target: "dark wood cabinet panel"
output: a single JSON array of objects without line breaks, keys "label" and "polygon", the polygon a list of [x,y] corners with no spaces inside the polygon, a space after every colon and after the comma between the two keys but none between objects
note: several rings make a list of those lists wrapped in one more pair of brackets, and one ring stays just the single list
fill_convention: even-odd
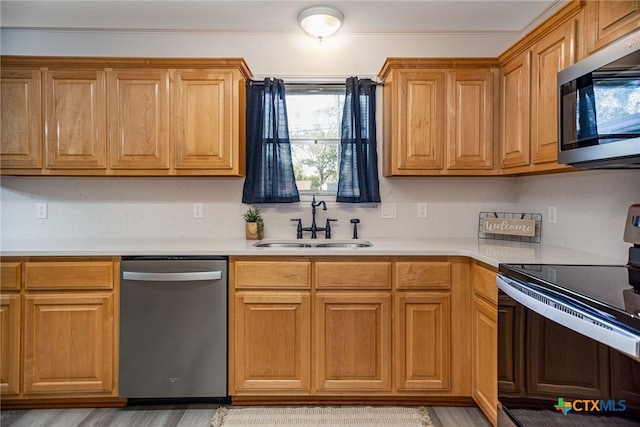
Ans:
[{"label": "dark wood cabinet panel", "polygon": [[[555,397],[561,396],[566,398],[572,396],[579,398],[589,398],[598,399],[608,395],[609,385],[608,367],[609,363],[609,355],[607,347],[593,340],[568,329],[529,310],[527,315],[529,368],[528,389],[529,393]],[[584,356],[579,358],[574,357],[576,353]],[[562,351],[570,347],[572,351]]]},{"label": "dark wood cabinet panel", "polygon": [[499,295],[498,320],[498,331],[500,332],[498,336],[498,388],[502,394],[504,392],[516,395],[524,391],[524,351],[525,353],[523,333],[525,319],[523,306],[519,306],[506,295]]}]

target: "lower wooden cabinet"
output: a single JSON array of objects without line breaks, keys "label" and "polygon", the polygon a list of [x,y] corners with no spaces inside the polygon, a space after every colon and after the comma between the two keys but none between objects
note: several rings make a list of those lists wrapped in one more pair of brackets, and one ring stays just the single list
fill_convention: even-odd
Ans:
[{"label": "lower wooden cabinet", "polygon": [[450,381],[451,375],[451,295],[447,293],[429,293],[407,292],[398,294],[396,298],[395,321],[396,389],[401,390],[449,390],[451,385]]},{"label": "lower wooden cabinet", "polygon": [[258,399],[263,402],[300,398],[308,401],[353,398],[401,399],[448,398],[471,402],[470,318],[468,309],[471,305],[470,262],[467,258],[445,257],[230,257],[230,325],[229,392],[235,401]]},{"label": "lower wooden cabinet", "polygon": [[361,392],[366,391],[391,391],[391,292],[360,291],[345,293],[334,292],[318,293],[315,300],[315,322],[313,331],[315,338],[315,350],[316,388],[318,393],[337,391]]},{"label": "lower wooden cabinet", "polygon": [[111,393],[114,385],[114,336],[114,306],[113,293],[105,294],[26,295],[25,300],[24,343],[24,393],[28,395],[43,393],[78,393],[91,392]]},{"label": "lower wooden cabinet", "polygon": [[473,398],[493,425],[497,425],[497,405],[498,401],[497,390],[497,307],[480,297],[474,296],[474,302],[472,343],[473,361],[472,369],[473,375]]},{"label": "lower wooden cabinet", "polygon": [[234,362],[231,394],[262,392],[308,394],[310,387],[310,297],[309,292],[277,292],[242,292],[235,295],[232,328],[233,341],[230,341],[231,358]]},{"label": "lower wooden cabinet", "polygon": [[496,284],[497,271],[493,268],[474,262],[473,267],[473,286],[474,290],[472,316],[472,396],[489,421],[495,426],[497,422],[498,386],[498,315],[497,301],[498,295]]},{"label": "lower wooden cabinet", "polygon": [[69,403],[78,404],[83,401],[113,403],[117,401],[118,351],[118,331],[119,259],[114,257],[87,258],[47,257],[27,257],[20,259],[2,258],[2,287],[0,319],[0,339],[2,355],[0,366],[0,389],[4,407],[28,404],[33,401],[44,402],[48,405]]},{"label": "lower wooden cabinet", "polygon": [[8,295],[4,294],[0,296],[0,351],[1,355],[0,372],[0,392],[3,397],[8,396],[15,396],[19,394],[20,390],[20,362],[21,358],[20,341],[21,295]]}]

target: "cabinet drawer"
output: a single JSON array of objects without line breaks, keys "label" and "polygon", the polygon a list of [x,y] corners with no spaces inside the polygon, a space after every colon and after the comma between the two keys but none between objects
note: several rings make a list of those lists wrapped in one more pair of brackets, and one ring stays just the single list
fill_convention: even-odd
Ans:
[{"label": "cabinet drawer", "polygon": [[5,290],[19,290],[21,287],[21,262],[2,262],[0,266],[0,289]]},{"label": "cabinet drawer", "polygon": [[110,261],[88,261],[82,262],[78,261],[76,262],[29,262],[25,263],[25,285],[26,289],[113,289],[114,285],[114,263]]},{"label": "cabinet drawer", "polygon": [[475,293],[484,297],[495,304],[497,304],[498,290],[496,283],[496,279],[497,273],[489,269],[474,265],[473,268],[473,284]]},{"label": "cabinet drawer", "polygon": [[320,289],[340,288],[341,289],[356,288],[391,289],[391,262],[317,262],[315,271],[316,287]]},{"label": "cabinet drawer", "polygon": [[428,262],[396,262],[396,288],[401,289],[450,289],[451,285],[451,263],[443,261],[432,261]]},{"label": "cabinet drawer", "polygon": [[292,288],[310,288],[311,266],[311,262],[288,262],[266,261],[235,261],[235,288],[242,288],[258,289],[262,288],[285,289]]}]

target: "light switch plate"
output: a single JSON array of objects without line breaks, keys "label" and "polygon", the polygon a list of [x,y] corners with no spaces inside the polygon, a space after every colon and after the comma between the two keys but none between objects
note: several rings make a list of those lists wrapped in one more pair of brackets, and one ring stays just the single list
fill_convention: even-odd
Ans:
[{"label": "light switch plate", "polygon": [[393,219],[397,218],[397,204],[395,203],[382,203],[381,208],[381,218]]}]

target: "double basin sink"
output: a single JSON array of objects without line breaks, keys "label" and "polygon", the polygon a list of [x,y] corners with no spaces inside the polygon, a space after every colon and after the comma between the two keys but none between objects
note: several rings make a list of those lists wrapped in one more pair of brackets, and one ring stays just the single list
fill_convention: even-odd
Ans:
[{"label": "double basin sink", "polygon": [[369,241],[364,240],[332,241],[318,241],[320,242],[305,240],[274,240],[270,241],[260,241],[253,244],[253,247],[260,248],[364,248],[371,247],[374,245]]}]

